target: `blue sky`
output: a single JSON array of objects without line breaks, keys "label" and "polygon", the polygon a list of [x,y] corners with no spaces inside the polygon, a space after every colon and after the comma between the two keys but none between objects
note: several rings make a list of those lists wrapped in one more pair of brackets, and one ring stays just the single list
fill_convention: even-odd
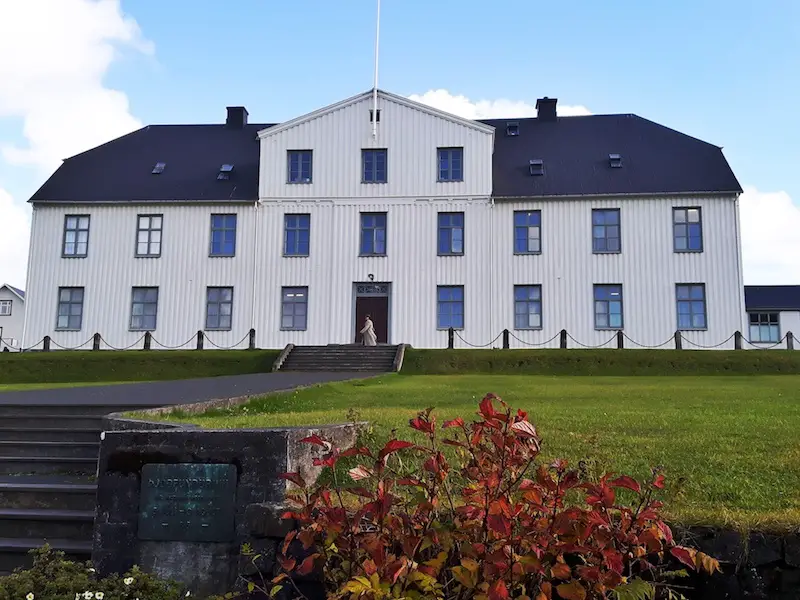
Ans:
[{"label": "blue sky", "polygon": [[[725,154],[747,192],[747,213],[743,202],[743,223],[766,212],[772,216],[745,232],[745,273],[747,282],[800,283],[800,243],[792,240],[796,228],[776,237],[768,222],[800,223],[800,144],[800,112],[795,108],[800,91],[800,1],[784,0],[757,3],[741,0],[655,3],[629,0],[564,3],[497,0],[491,3],[468,0],[382,0],[380,87],[405,96],[443,89],[444,96],[466,96],[452,106],[484,100],[496,112],[504,100],[532,104],[543,95],[559,97],[559,104],[584,107],[593,113],[631,112],[724,147]],[[11,58],[17,67],[0,68],[0,78],[20,78],[16,103],[0,95],[0,148],[33,149],[34,157],[18,157],[13,150],[0,155],[0,193],[10,194],[17,210],[56,165],[57,152],[74,153],[144,123],[222,122],[227,104],[246,104],[253,122],[280,122],[372,87],[375,0],[280,2],[272,0],[121,0],[101,0],[102,11],[95,0],[54,0],[88,12],[58,14],[53,0],[25,0],[20,8],[0,7],[0,23],[16,16],[13,34],[40,37],[43,21],[56,33],[49,62],[41,44],[29,51],[0,43],[0,63]],[[52,123],[80,123],[80,116],[93,121],[84,140],[79,126],[73,124],[60,144],[39,130],[56,131]],[[85,107],[71,109],[51,100],[73,84],[83,92],[73,95],[78,105],[86,98]],[[22,285],[20,268],[9,269],[0,244],[0,277]],[[116,50],[103,65],[93,64],[94,48]],[[44,72],[40,79],[9,71],[13,69]],[[83,26],[64,33],[77,13]],[[79,60],[92,62],[85,78]],[[51,96],[40,108],[37,93]],[[85,34],[85,47],[73,48]],[[116,107],[120,97],[129,104]]]}]

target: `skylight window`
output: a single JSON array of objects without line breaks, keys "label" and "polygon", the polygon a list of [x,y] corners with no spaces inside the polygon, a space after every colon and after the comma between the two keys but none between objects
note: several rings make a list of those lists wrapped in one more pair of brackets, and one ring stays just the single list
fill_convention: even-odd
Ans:
[{"label": "skylight window", "polygon": [[544,176],[544,171],[543,160],[539,159],[532,159],[529,163],[529,167],[530,175],[535,176]]},{"label": "skylight window", "polygon": [[520,135],[519,122],[508,122],[506,125],[506,135],[510,137],[518,136]]},{"label": "skylight window", "polygon": [[621,154],[617,153],[609,153],[609,161],[610,167],[615,168],[622,168],[622,158]]},{"label": "skylight window", "polygon": [[223,164],[220,168],[217,178],[219,180],[226,180],[230,179],[230,175],[234,168],[234,164]]},{"label": "skylight window", "polygon": [[157,162],[154,167],[151,173],[154,174],[161,174],[164,170],[166,166],[166,162]]}]

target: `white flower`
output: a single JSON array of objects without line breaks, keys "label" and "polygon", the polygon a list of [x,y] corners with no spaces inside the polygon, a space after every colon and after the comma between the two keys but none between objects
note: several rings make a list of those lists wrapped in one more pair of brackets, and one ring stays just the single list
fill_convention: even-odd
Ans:
[{"label": "white flower", "polygon": [[189,597],[191,593],[190,591],[187,591],[185,595],[185,597]]},{"label": "white flower", "polygon": [[81,596],[81,594],[80,593],[76,593],[75,598],[75,600],[80,600]]},{"label": "white flower", "polygon": [[94,594],[90,591],[85,591],[87,592],[84,592],[83,596],[85,600],[90,600],[93,598]]},{"label": "white flower", "polygon": [[131,585],[134,581],[134,578],[132,577],[128,577],[123,580],[123,583],[127,586]]},{"label": "white flower", "polygon": [[96,592],[95,595],[96,600],[103,600],[104,596],[104,593],[102,592]]},{"label": "white flower", "polygon": [[33,593],[32,592],[28,594],[27,593],[26,600],[34,600],[35,597]]}]

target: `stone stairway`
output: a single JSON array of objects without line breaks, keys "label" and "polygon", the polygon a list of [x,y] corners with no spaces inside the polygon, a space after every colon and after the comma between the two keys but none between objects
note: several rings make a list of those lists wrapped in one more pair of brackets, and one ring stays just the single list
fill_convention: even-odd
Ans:
[{"label": "stone stairway", "polygon": [[330,345],[326,346],[296,346],[290,349],[282,365],[278,366],[280,371],[372,372],[390,372],[394,371],[395,360],[400,347],[392,345],[382,345],[371,347],[367,347],[360,345]]},{"label": "stone stairway", "polygon": [[136,409],[142,406],[71,405],[37,404],[33,402],[21,404],[3,403],[0,394],[0,574],[7,573],[17,567],[31,564],[27,552],[46,543],[78,560],[90,559],[95,511],[95,483],[102,417],[108,413]]}]

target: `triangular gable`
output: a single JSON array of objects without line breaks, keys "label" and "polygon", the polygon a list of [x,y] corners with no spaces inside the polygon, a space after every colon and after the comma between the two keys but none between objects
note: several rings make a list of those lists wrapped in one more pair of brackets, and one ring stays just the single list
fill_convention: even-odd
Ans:
[{"label": "triangular gable", "polygon": [[3,284],[0,288],[0,289],[4,288],[9,290],[9,291],[20,299],[20,300],[24,302],[25,300],[24,296],[24,292],[8,284]]},{"label": "triangular gable", "polygon": [[[379,98],[408,107],[438,118],[444,119],[487,134],[494,134],[494,127],[475,121],[457,116],[408,99],[379,89],[378,94]],[[259,140],[282,132],[305,122],[310,121],[372,97],[374,91],[370,90],[283,123],[258,132]]]}]

